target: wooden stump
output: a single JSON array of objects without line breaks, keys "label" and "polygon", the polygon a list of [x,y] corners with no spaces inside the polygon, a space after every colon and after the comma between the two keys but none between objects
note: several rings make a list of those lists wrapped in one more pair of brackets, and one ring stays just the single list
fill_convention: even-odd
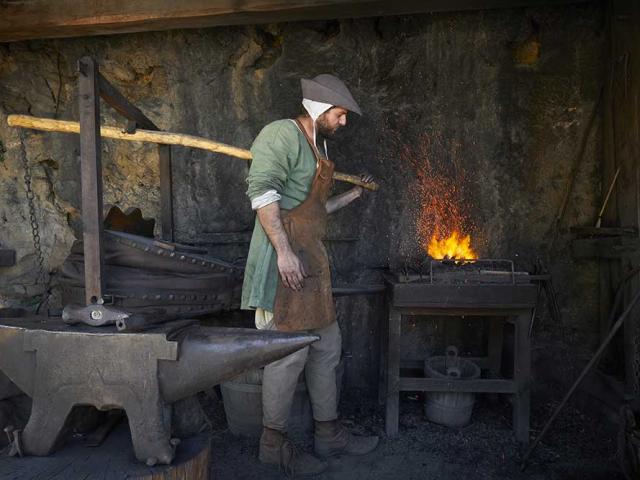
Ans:
[{"label": "wooden stump", "polygon": [[178,445],[175,458],[172,464],[149,467],[137,460],[134,455],[128,426],[125,422],[116,428],[100,447],[86,447],[81,439],[73,440],[60,450],[47,457],[27,457],[23,458],[0,456],[0,477],[15,480],[71,480],[75,479],[98,480],[124,479],[147,480],[209,480],[210,444],[207,432],[184,440]]}]

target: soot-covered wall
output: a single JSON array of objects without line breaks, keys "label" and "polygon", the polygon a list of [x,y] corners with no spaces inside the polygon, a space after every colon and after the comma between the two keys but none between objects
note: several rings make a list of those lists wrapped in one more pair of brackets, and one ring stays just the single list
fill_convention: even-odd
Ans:
[{"label": "soot-covered wall", "polygon": [[[383,184],[380,192],[366,196],[332,218],[329,242],[336,282],[379,283],[381,269],[419,263],[425,258],[416,226],[433,174],[453,180],[449,186],[463,193],[457,201],[479,255],[496,258],[515,258],[521,268],[530,268],[536,257],[545,257],[555,277],[564,319],[562,329],[543,315],[535,330],[541,358],[566,351],[588,352],[597,330],[597,266],[571,260],[567,245],[568,236],[562,231],[552,253],[549,249],[550,232],[576,152],[603,83],[604,15],[599,3],[572,6],[502,10],[188,30],[77,39],[33,41],[0,45],[0,244],[17,249],[18,265],[0,269],[0,304],[28,303],[42,288],[34,283],[37,271],[23,178],[22,141],[33,178],[36,212],[48,272],[55,269],[64,258],[79,228],[79,192],[78,137],[68,135],[14,130],[5,124],[10,112],[77,120],[76,60],[86,54],[96,57],[103,73],[162,129],[199,135],[247,148],[262,126],[275,119],[294,116],[300,109],[299,78],[334,72],[348,84],[366,115],[349,119],[350,126],[329,147],[339,170],[350,173],[371,172]],[[187,243],[219,242],[221,233],[238,232],[241,239],[251,230],[254,217],[244,193],[247,164],[243,161],[179,147],[173,148],[176,240]],[[148,145],[103,141],[104,203],[141,207],[146,216],[159,217],[159,181],[156,150]],[[378,321],[384,313],[382,297],[340,298],[339,309],[349,360],[346,379],[353,388],[375,389]],[[594,219],[600,197],[599,170],[601,155],[600,118],[589,138],[563,226],[588,224]],[[222,255],[235,256],[246,252],[246,243],[215,247]],[[428,338],[438,329],[408,325],[412,336]],[[123,124],[123,120],[104,106],[103,124]]]}]

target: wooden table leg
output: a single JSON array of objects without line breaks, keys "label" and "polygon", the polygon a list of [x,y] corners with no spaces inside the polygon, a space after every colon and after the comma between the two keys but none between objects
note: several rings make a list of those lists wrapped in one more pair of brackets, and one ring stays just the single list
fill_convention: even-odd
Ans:
[{"label": "wooden table leg", "polygon": [[388,326],[388,337],[386,374],[387,378],[386,407],[386,433],[388,437],[392,437],[397,436],[399,427],[399,393],[400,371],[400,344],[401,322],[401,313],[394,308],[390,308]]},{"label": "wooden table leg", "polygon": [[502,361],[503,344],[504,334],[504,329],[505,317],[491,317],[489,321],[488,358],[489,364],[489,369],[495,378],[500,374]]},{"label": "wooden table leg", "polygon": [[513,421],[515,434],[517,441],[525,445],[529,445],[530,407],[531,358],[531,353],[529,333],[529,324],[531,316],[528,312],[517,317],[515,324],[514,379],[517,385],[517,392],[514,397],[513,407]]},{"label": "wooden table leg", "polygon": [[382,406],[386,404],[387,388],[387,368],[388,346],[388,331],[389,325],[388,321],[389,315],[388,311],[385,315],[381,315],[379,328],[380,336],[380,349],[379,368],[378,391],[378,403]]}]

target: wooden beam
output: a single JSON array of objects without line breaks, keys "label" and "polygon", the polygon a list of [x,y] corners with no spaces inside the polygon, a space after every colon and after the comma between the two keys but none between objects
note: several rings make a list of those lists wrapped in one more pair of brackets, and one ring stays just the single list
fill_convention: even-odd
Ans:
[{"label": "wooden beam", "polygon": [[[174,230],[173,219],[171,149],[170,145],[158,145],[160,187],[160,218],[161,236],[164,240],[173,241],[173,230]],[[129,120],[135,123],[136,126],[151,131],[158,131],[159,129],[143,112],[134,105],[112,85],[109,81],[100,74],[98,74],[98,81],[100,96],[112,107],[119,113]]]},{"label": "wooden beam", "polygon": [[589,0],[397,0],[392,2],[380,0],[248,0],[241,2],[234,0],[184,0],[180,2],[169,0],[141,0],[134,2],[126,0],[107,0],[99,2],[81,2],[73,0],[13,0],[9,2],[0,2],[0,42],[42,38],[72,37],[186,28],[196,28],[225,25],[253,24],[292,21],[383,16],[435,12],[557,5],[585,2]]},{"label": "wooden beam", "polygon": [[98,68],[91,57],[83,57],[78,61],[80,134],[82,207],[85,285],[86,305],[93,304],[101,301],[104,288],[103,272],[103,219],[101,163],[101,148],[98,76]]},{"label": "wooden beam", "polygon": [[434,378],[408,377],[401,377],[399,381],[400,391],[450,392],[465,392],[488,393],[516,393],[517,389],[517,383],[511,380],[497,379],[456,380]]},{"label": "wooden beam", "polygon": [[[102,137],[128,141],[148,142],[171,145],[178,145],[206,150],[216,153],[220,153],[242,159],[251,160],[251,154],[249,150],[239,148],[204,138],[192,135],[177,133],[139,129],[132,133],[126,133],[120,128],[108,126],[101,126],[100,130]],[[65,133],[80,133],[80,123],[73,121],[59,120],[23,115],[12,114],[7,117],[8,126]]]},{"label": "wooden beam", "polygon": [[135,122],[138,127],[149,130],[159,130],[157,126],[140,110],[132,104],[107,80],[99,73],[98,78],[99,91],[100,95],[109,105],[126,118]]}]

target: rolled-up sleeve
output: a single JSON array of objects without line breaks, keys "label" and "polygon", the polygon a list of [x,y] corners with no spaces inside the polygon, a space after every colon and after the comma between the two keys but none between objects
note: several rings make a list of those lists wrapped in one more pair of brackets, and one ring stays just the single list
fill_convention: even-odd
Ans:
[{"label": "rolled-up sleeve", "polygon": [[292,154],[297,147],[297,134],[291,130],[294,125],[288,126],[282,122],[276,122],[266,126],[255,140],[251,148],[252,160],[247,179],[248,188],[246,193],[252,202],[271,191],[281,194],[285,186],[290,169]]},{"label": "rolled-up sleeve", "polygon": [[277,202],[281,200],[281,195],[277,191],[272,189],[267,191],[264,193],[256,197],[251,200],[251,206],[253,210],[257,210],[272,203]]}]

